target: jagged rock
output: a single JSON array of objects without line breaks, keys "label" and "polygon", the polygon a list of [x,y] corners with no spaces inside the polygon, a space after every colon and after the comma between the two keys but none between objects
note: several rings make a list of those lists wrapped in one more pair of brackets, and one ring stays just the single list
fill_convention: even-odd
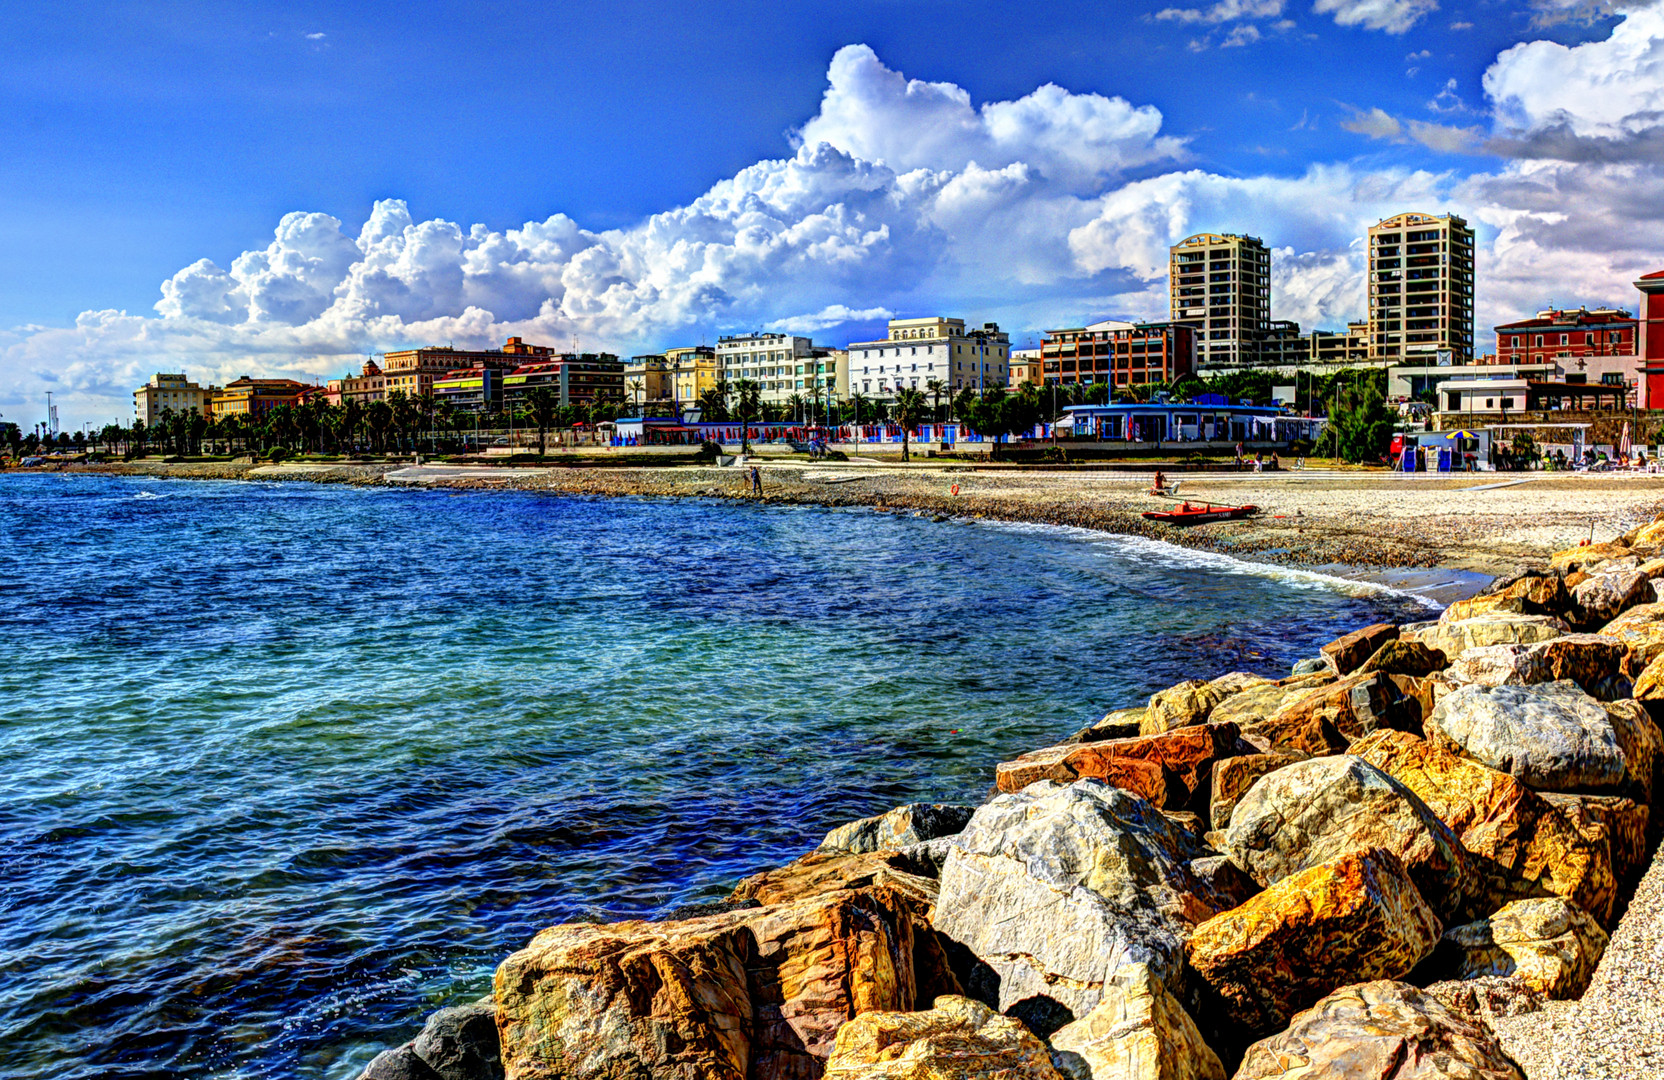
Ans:
[{"label": "jagged rock", "polygon": [[956,995],[938,997],[930,1010],[919,1012],[870,1011],[850,1020],[840,1028],[823,1076],[829,1080],[1060,1080],[1044,1044],[1017,1019],[997,1013],[982,1003]]},{"label": "jagged rock", "polygon": [[1570,631],[1568,625],[1558,617],[1498,613],[1494,612],[1467,618],[1441,620],[1435,627],[1415,632],[1413,639],[1438,650],[1454,660],[1468,649],[1500,644],[1525,644],[1552,639]]},{"label": "jagged rock", "polygon": [[1654,659],[1643,668],[1636,677],[1633,684],[1633,698],[1645,702],[1664,702],[1664,654]]},{"label": "jagged rock", "polygon": [[996,783],[1001,792],[1017,791],[1039,779],[1049,779],[1064,783],[1083,778],[1096,778],[1139,795],[1157,806],[1176,810],[1206,805],[1209,774],[1216,760],[1238,752],[1238,728],[1232,723],[1211,723],[1184,727],[1153,736],[1070,745],[1066,744],[1028,753],[996,767]]},{"label": "jagged rock", "polygon": [[1266,737],[1275,746],[1316,756],[1344,752],[1352,740],[1379,728],[1402,722],[1401,696],[1390,676],[1373,672],[1350,675],[1329,686],[1322,687],[1285,704],[1270,718],[1252,726],[1249,731]]},{"label": "jagged rock", "polygon": [[1449,666],[1448,677],[1457,683],[1493,686],[1504,685],[1528,685],[1564,680],[1574,681],[1590,693],[1608,686],[1623,674],[1628,647],[1614,638],[1593,634],[1573,634],[1543,642],[1523,645],[1500,645],[1468,649]]},{"label": "jagged rock", "polygon": [[958,833],[969,820],[975,807],[947,804],[907,804],[893,809],[883,814],[855,821],[831,830],[818,848],[824,852],[860,853],[899,848]]},{"label": "jagged rock", "polygon": [[408,1044],[381,1052],[369,1063],[361,1074],[359,1080],[438,1080],[438,1076],[414,1051],[412,1044]]},{"label": "jagged rock", "polygon": [[1585,910],[1558,897],[1517,900],[1487,918],[1447,929],[1421,975],[1428,978],[1469,979],[1492,976],[1517,978],[1531,989],[1550,999],[1565,1000],[1582,996],[1607,945],[1608,935]]},{"label": "jagged rock", "polygon": [[1235,902],[1190,871],[1190,861],[1213,853],[1145,800],[1094,779],[1064,785],[1042,780],[1016,793],[999,795],[979,809],[948,855],[933,923],[937,932],[964,946],[999,975],[998,1002],[1003,1010],[1029,998],[1050,998],[1077,1019],[1099,1003],[1104,982],[1121,964],[1144,962],[1176,988],[1182,965],[1181,943],[1193,926]]},{"label": "jagged rock", "polygon": [[1664,603],[1652,603],[1634,606],[1603,626],[1598,633],[1617,639],[1630,648],[1626,672],[1636,676],[1648,665],[1664,653]]},{"label": "jagged rock", "polygon": [[1593,843],[1608,844],[1614,876],[1620,885],[1633,881],[1646,866],[1649,849],[1647,840],[1649,816],[1649,808],[1627,797],[1561,793],[1543,793],[1543,798],[1549,802]]},{"label": "jagged rock", "polygon": [[765,905],[678,922],[561,925],[544,931],[498,967],[494,987],[506,1080],[608,1080],[628,1076],[741,1080],[817,1075],[841,1023],[862,1012],[887,1009],[909,1010],[941,993],[959,991],[929,921],[936,883],[892,869],[877,854],[851,856],[813,855],[741,886]]},{"label": "jagged rock", "polygon": [[1080,730],[1064,742],[1070,743],[1093,742],[1108,739],[1136,737],[1140,732],[1142,719],[1148,708],[1144,706],[1111,711],[1096,723]]},{"label": "jagged rock", "polygon": [[1449,662],[1444,653],[1421,643],[1394,638],[1384,644],[1362,664],[1360,671],[1422,678],[1447,667]]},{"label": "jagged rock", "polygon": [[1210,720],[1217,723],[1232,722],[1244,729],[1263,723],[1271,718],[1283,706],[1297,700],[1322,687],[1333,685],[1338,681],[1325,662],[1323,670],[1314,674],[1295,676],[1262,686],[1258,686],[1235,693],[1218,704],[1210,715]]},{"label": "jagged rock", "polygon": [[1158,735],[1178,728],[1207,722],[1211,710],[1221,701],[1230,696],[1230,692],[1204,680],[1195,679],[1181,683],[1153,695],[1140,722],[1140,734],[1146,736]]},{"label": "jagged rock", "polygon": [[1465,685],[1442,699],[1425,725],[1428,737],[1488,766],[1513,775],[1537,790],[1616,790],[1625,783],[1627,763],[1606,709],[1573,682],[1562,681],[1528,686],[1497,686]]},{"label": "jagged rock", "polygon": [[1296,662],[1291,669],[1291,675],[1297,677],[1325,672],[1330,669],[1326,659],[1318,657],[1305,659]]},{"label": "jagged rock", "polygon": [[1572,590],[1573,609],[1581,623],[1586,626],[1604,624],[1634,606],[1652,599],[1651,580],[1638,570],[1619,570],[1591,575]]},{"label": "jagged rock", "polygon": [[1290,875],[1370,848],[1381,847],[1394,853],[1442,921],[1465,909],[1466,852],[1449,828],[1404,785],[1361,758],[1343,755],[1296,762],[1260,778],[1237,804],[1224,839],[1224,852],[1266,887]]},{"label": "jagged rock", "polygon": [[1644,706],[1635,699],[1602,703],[1624,755],[1630,785],[1624,793],[1650,805],[1654,800],[1658,754],[1664,751],[1664,736]]},{"label": "jagged rock", "polygon": [[1220,759],[1214,762],[1211,784],[1210,823],[1214,830],[1222,831],[1228,828],[1232,812],[1240,799],[1259,778],[1288,764],[1305,759],[1306,755],[1298,753],[1274,753],[1245,755]]},{"label": "jagged rock", "polygon": [[1488,1024],[1493,1018],[1517,1016],[1541,1011],[1545,998],[1517,977],[1481,976],[1464,980],[1446,980],[1432,983],[1425,987],[1425,992],[1453,1011]]},{"label": "jagged rock", "polygon": [[1525,1080],[1522,1073],[1484,1023],[1457,1013],[1429,995],[1406,983],[1378,981],[1341,988],[1294,1018],[1288,1030],[1254,1044],[1248,1050],[1233,1080]]},{"label": "jagged rock", "polygon": [[1205,836],[1209,830],[1206,824],[1196,812],[1180,810],[1163,810],[1162,814],[1170,822],[1187,832],[1199,842],[1205,844]]},{"label": "jagged rock", "polygon": [[1118,969],[1105,985],[1103,999],[1090,1013],[1052,1034],[1050,1044],[1059,1073],[1071,1080],[1226,1080],[1223,1064],[1204,1040],[1191,1017],[1147,965],[1135,964]]},{"label": "jagged rock", "polygon": [[1627,544],[1632,547],[1650,547],[1664,543],[1664,516],[1634,531],[1634,535],[1628,539]]},{"label": "jagged rock", "polygon": [[1237,908],[1223,913],[1197,927],[1187,947],[1192,969],[1205,987],[1204,1001],[1217,1001],[1231,1021],[1256,1036],[1286,1028],[1293,1014],[1312,1005],[1337,987],[1361,980],[1401,977],[1411,971],[1439,942],[1441,924],[1394,854],[1376,847],[1289,875]]},{"label": "jagged rock", "polygon": [[429,1016],[422,1031],[412,1043],[412,1051],[442,1080],[497,1080],[503,1076],[494,1006],[490,1004],[476,1004],[438,1010]]},{"label": "jagged rock", "polygon": [[1336,639],[1323,646],[1320,651],[1337,673],[1343,677],[1350,674],[1358,668],[1387,642],[1398,638],[1400,629],[1394,624],[1381,623],[1355,630]]},{"label": "jagged rock", "polygon": [[954,836],[946,836],[896,849],[893,865],[906,872],[930,879],[938,879],[949,850],[954,842]]},{"label": "jagged rock", "polygon": [[1550,569],[1564,576],[1578,571],[1591,572],[1601,564],[1631,555],[1631,550],[1626,546],[1614,543],[1599,543],[1582,545],[1555,553],[1550,559]]},{"label": "jagged rock", "polygon": [[1423,719],[1430,715],[1441,693],[1450,685],[1442,670],[1423,677],[1419,677],[1397,674],[1387,674],[1402,699],[1397,705],[1399,726],[1405,730],[1420,731]]},{"label": "jagged rock", "polygon": [[1591,840],[1568,817],[1512,776],[1487,767],[1407,733],[1381,730],[1354,744],[1352,752],[1403,784],[1452,830],[1469,854],[1496,867],[1500,890],[1510,878],[1568,898],[1601,920],[1609,918],[1617,887],[1607,843]]},{"label": "jagged rock", "polygon": [[1238,906],[1260,891],[1260,886],[1243,870],[1223,855],[1211,855],[1191,860],[1189,867],[1193,875],[1217,896],[1228,902],[1229,907]]},{"label": "jagged rock", "polygon": [[1274,680],[1253,673],[1237,671],[1210,680],[1210,684],[1228,696],[1255,687],[1274,684]]},{"label": "jagged rock", "polygon": [[1525,613],[1559,615],[1570,608],[1570,593],[1561,575],[1550,571],[1522,570],[1495,580],[1481,593],[1481,597],[1519,601]]}]

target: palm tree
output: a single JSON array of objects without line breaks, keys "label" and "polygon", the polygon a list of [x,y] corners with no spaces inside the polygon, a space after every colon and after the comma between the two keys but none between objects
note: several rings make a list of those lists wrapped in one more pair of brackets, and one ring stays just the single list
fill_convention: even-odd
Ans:
[{"label": "palm tree", "polygon": [[749,423],[761,414],[761,388],[757,382],[743,378],[733,385],[736,399],[736,418],[742,429],[742,454],[750,454],[749,436]]},{"label": "palm tree", "polygon": [[892,410],[892,418],[901,426],[903,434],[903,462],[910,461],[910,429],[918,423],[924,412],[926,401],[924,393],[917,389],[909,387],[897,390]]},{"label": "palm tree", "polygon": [[629,391],[635,400],[638,416],[640,413],[640,397],[644,389],[644,385],[642,379],[631,379],[628,384]]},{"label": "palm tree", "polygon": [[806,401],[803,395],[798,393],[793,393],[785,404],[785,410],[788,417],[801,423],[803,419],[802,415],[806,405]]},{"label": "palm tree", "polygon": [[338,443],[345,452],[351,453],[355,443],[356,435],[363,422],[363,409],[356,398],[347,398],[342,404],[337,437]]},{"label": "palm tree", "polygon": [[559,411],[559,400],[555,392],[546,386],[536,386],[527,391],[524,400],[531,420],[537,427],[537,442],[539,457],[544,456],[547,429],[554,423]]},{"label": "palm tree", "polygon": [[385,451],[385,434],[392,427],[394,420],[394,413],[391,405],[387,400],[371,402],[365,410],[365,419],[371,435],[372,448]]},{"label": "palm tree", "polygon": [[932,415],[934,422],[940,423],[942,419],[941,412],[941,402],[943,394],[947,389],[946,383],[939,379],[932,378],[926,381],[926,389],[933,397],[933,410]]}]

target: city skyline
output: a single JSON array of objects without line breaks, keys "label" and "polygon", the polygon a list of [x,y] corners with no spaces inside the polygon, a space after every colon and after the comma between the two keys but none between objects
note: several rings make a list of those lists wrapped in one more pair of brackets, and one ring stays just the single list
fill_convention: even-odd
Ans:
[{"label": "city skyline", "polygon": [[[127,412],[132,387],[156,370],[186,370],[221,383],[249,370],[310,380],[336,377],[366,353],[451,341],[475,348],[512,336],[630,355],[752,330],[802,334],[835,345],[872,338],[889,317],[946,314],[1001,324],[1020,348],[1047,329],[1111,318],[1166,319],[1168,247],[1197,231],[1260,235],[1271,251],[1271,317],[1336,331],[1366,313],[1365,231],[1392,213],[1460,214],[1476,227],[1476,331],[1550,306],[1626,304],[1632,277],[1657,265],[1664,209],[1649,141],[1663,87],[1664,17],[1645,7],[1615,14],[1561,4],[1508,10],[1406,0],[1369,4],[1320,0],[1314,9],[1267,0],[1188,8],[1123,5],[1119,40],[1143,51],[1108,75],[1069,49],[1039,50],[1047,34],[1100,44],[1106,29],[1068,5],[1014,36],[1011,69],[991,75],[972,49],[928,50],[929,14],[866,7],[795,39],[766,77],[729,71],[731,55],[768,59],[696,34],[685,47],[710,94],[671,108],[659,80],[645,79],[641,95],[697,134],[676,147],[674,176],[643,180],[667,149],[571,129],[594,177],[581,183],[559,147],[513,142],[483,115],[475,137],[454,139],[451,161],[386,159],[362,177],[347,148],[324,139],[307,162],[277,155],[271,182],[224,190],[193,211],[143,204],[132,184],[110,181],[136,219],[183,222],[181,244],[135,241],[142,266],[129,275],[124,259],[46,267],[29,234],[22,220],[52,200],[39,187],[0,219],[15,255],[0,309],[0,415],[28,426],[52,389],[66,427]],[[261,47],[293,50],[284,70],[326,68],[369,55],[363,9],[268,33]],[[3,84],[46,131],[75,109],[123,98],[121,72],[55,96],[38,66],[24,65]],[[620,94],[616,71],[579,94],[567,72],[550,102],[581,110]],[[19,161],[49,176],[67,155],[26,137]],[[1352,51],[1340,83],[1288,67],[1338,53]],[[140,147],[89,134],[89,149],[112,160],[143,159]],[[363,101],[341,76],[304,83],[337,104]],[[524,122],[537,102],[496,89],[484,96]],[[413,124],[433,126],[434,90],[412,90]],[[663,61],[674,20],[645,34],[646,53]],[[171,48],[199,51],[215,34],[174,30]],[[204,91],[169,83],[152,91],[186,104]],[[272,71],[255,67],[232,97],[245,100]],[[93,41],[155,30],[136,17]],[[756,14],[735,40],[783,25]],[[266,110],[305,113],[318,103],[275,100]],[[568,66],[595,74],[597,61],[573,55]],[[1008,25],[1011,13],[988,8],[989,25]],[[516,85],[508,49],[502,86]],[[728,123],[727,99],[747,102]]]}]

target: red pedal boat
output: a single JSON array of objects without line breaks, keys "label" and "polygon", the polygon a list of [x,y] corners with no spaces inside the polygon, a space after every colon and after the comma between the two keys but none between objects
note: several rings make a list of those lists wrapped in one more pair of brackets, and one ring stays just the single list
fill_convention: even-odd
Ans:
[{"label": "red pedal boat", "polygon": [[1185,526],[1220,521],[1246,518],[1258,514],[1259,508],[1254,505],[1232,506],[1216,506],[1210,503],[1197,506],[1187,501],[1176,509],[1169,511],[1147,511],[1141,515],[1146,519],[1181,526]]}]

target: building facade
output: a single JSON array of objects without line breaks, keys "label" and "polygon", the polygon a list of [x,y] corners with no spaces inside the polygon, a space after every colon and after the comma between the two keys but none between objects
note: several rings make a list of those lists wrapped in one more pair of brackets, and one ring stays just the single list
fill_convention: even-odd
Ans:
[{"label": "building facade", "polygon": [[1582,308],[1575,310],[1544,309],[1533,318],[1496,326],[1497,350],[1491,362],[1502,364],[1554,362],[1567,371],[1577,367],[1576,361],[1583,360],[1585,369],[1589,359],[1636,355],[1639,327],[1638,319],[1627,310],[1607,308],[1592,310]]},{"label": "building facade", "polygon": [[367,359],[362,366],[360,376],[348,376],[327,382],[328,391],[335,404],[344,404],[350,400],[361,406],[370,402],[382,400],[385,396],[385,380],[382,370],[373,359]]},{"label": "building facade", "polygon": [[1106,321],[1083,327],[1046,331],[1040,347],[1043,385],[1103,382],[1114,388],[1173,380],[1196,370],[1199,345],[1193,325],[1175,322],[1138,324],[1120,321]]},{"label": "building facade", "polygon": [[1043,384],[1041,348],[1037,348],[1011,349],[1009,359],[1008,388],[1015,390],[1026,384]]},{"label": "building facade", "polygon": [[782,405],[794,395],[809,395],[807,381],[814,374],[804,369],[810,364],[813,345],[809,338],[777,333],[756,333],[720,337],[716,349],[716,378],[731,385],[745,379],[760,386],[762,402]]},{"label": "building facade", "polygon": [[625,363],[623,375],[626,399],[633,406],[670,403],[673,398],[674,379],[671,373],[668,358],[662,354],[637,355]]},{"label": "building facade", "polygon": [[932,381],[941,382],[946,393],[956,394],[967,388],[980,391],[1006,387],[1009,379],[1010,353],[1009,337],[994,323],[985,323],[981,329],[967,329],[963,318],[932,317],[890,320],[887,338],[847,345],[847,393],[869,399],[891,398],[903,387],[928,392]]},{"label": "building facade", "polygon": [[433,393],[433,383],[453,371],[479,364],[505,371],[510,371],[534,358],[556,356],[554,348],[526,344],[520,337],[510,337],[500,350],[460,350],[450,346],[435,346],[384,353],[382,361],[384,392],[389,395],[396,392],[412,397]]},{"label": "building facade", "polygon": [[519,366],[503,375],[501,385],[505,404],[518,404],[530,390],[541,386],[556,392],[561,406],[588,406],[606,402],[625,403],[624,363],[612,354],[554,354],[550,358]]},{"label": "building facade", "polygon": [[498,411],[502,404],[502,382],[505,372],[499,367],[477,363],[467,367],[456,369],[433,381],[431,390],[437,404],[447,404],[459,412],[486,413]]},{"label": "building facade", "polygon": [[134,392],[135,419],[143,422],[148,428],[158,422],[164,409],[177,413],[197,412],[206,417],[212,414],[213,395],[219,389],[210,385],[205,387],[190,381],[185,374],[155,373],[149,381]]},{"label": "building facade", "polygon": [[1254,366],[1259,363],[1259,347],[1267,330],[1270,314],[1269,251],[1259,238],[1244,235],[1203,233],[1189,237],[1170,248],[1170,321],[1192,327],[1196,341],[1196,362],[1198,369],[1215,370]]},{"label": "building facade", "polygon": [[680,407],[694,407],[705,392],[714,388],[717,381],[716,350],[709,345],[668,349],[664,354],[671,383],[671,400]]},{"label": "building facade", "polygon": [[213,394],[210,419],[218,420],[235,415],[257,417],[281,405],[294,405],[309,388],[306,384],[290,379],[258,379],[245,376],[231,382]]},{"label": "building facade", "polygon": [[1466,365],[1474,356],[1474,233],[1465,220],[1453,214],[1435,216],[1422,213],[1404,213],[1385,219],[1368,230],[1369,307],[1370,358],[1396,363],[1435,358]]}]

